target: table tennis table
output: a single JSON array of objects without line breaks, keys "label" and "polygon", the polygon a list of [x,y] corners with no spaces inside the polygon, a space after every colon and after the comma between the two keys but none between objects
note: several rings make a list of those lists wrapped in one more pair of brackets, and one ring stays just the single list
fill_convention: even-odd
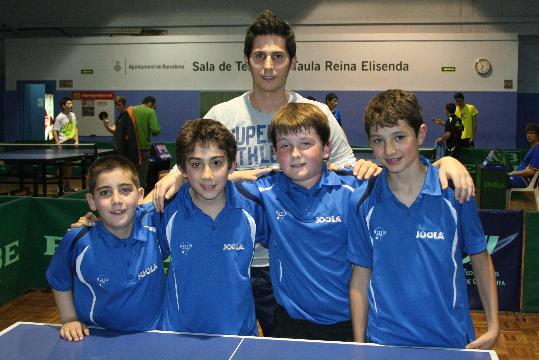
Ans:
[{"label": "table tennis table", "polygon": [[5,183],[18,183],[21,191],[28,182],[25,180],[24,165],[31,165],[32,169],[31,184],[33,184],[33,195],[38,195],[38,184],[42,183],[42,192],[45,197],[47,194],[47,184],[51,183],[47,177],[47,166],[52,165],[56,167],[56,175],[51,177],[58,186],[58,196],[62,196],[64,192],[63,179],[64,181],[64,167],[67,161],[74,161],[81,160],[80,165],[80,178],[82,182],[82,187],[86,188],[86,161],[92,161],[99,156],[113,152],[112,149],[98,149],[96,144],[70,145],[62,145],[61,148],[55,145],[31,144],[13,144],[0,144],[0,160],[7,164],[13,164],[17,171],[15,175],[19,181],[10,181],[3,179],[7,177],[0,178],[0,182]]},{"label": "table tennis table", "polygon": [[369,344],[315,341],[222,335],[194,334],[156,331],[135,333],[119,332],[95,328],[90,329],[91,335],[78,342],[69,342],[59,337],[59,325],[19,322],[0,332],[0,358],[14,360],[53,359],[112,359],[116,360],[129,359],[201,359],[205,360],[212,359],[239,360],[251,359],[308,360],[344,360],[348,359],[361,360],[404,360],[498,360],[495,351],[477,350],[419,348],[384,346]]}]

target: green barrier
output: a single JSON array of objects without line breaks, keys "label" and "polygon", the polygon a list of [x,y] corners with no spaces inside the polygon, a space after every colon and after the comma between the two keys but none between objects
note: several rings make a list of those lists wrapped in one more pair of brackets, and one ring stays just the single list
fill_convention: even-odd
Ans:
[{"label": "green barrier", "polygon": [[3,195],[1,196],[0,197],[0,204],[2,204],[16,200],[22,198],[19,196]]},{"label": "green barrier", "polygon": [[29,258],[29,253],[30,249],[25,245],[30,239],[31,228],[29,220],[31,217],[31,198],[26,197],[5,203],[0,205],[0,216],[3,225],[0,230],[0,305],[12,299],[27,290],[25,274],[28,272],[23,263],[26,258]]},{"label": "green barrier", "polygon": [[523,312],[539,312],[539,212],[533,211],[535,212],[527,212],[526,216],[525,235],[524,275],[523,296]]},{"label": "green barrier", "polygon": [[479,172],[477,187],[479,188],[479,201],[481,209],[498,209],[502,210],[506,209],[506,170],[504,166],[488,165],[486,167],[478,166]]},{"label": "green barrier", "polygon": [[70,224],[90,210],[85,200],[73,199],[39,198],[32,198],[32,236],[29,240],[32,244],[31,260],[28,264],[28,272],[30,276],[27,283],[30,288],[40,288],[48,286],[45,276],[45,272],[59,242],[64,235]]},{"label": "green barrier", "polygon": [[89,191],[89,189],[83,189],[83,190],[73,193],[68,194],[61,197],[63,199],[80,199],[84,200],[86,199],[86,195]]},{"label": "green barrier", "polygon": [[88,211],[88,205],[85,200],[48,198],[24,197],[0,205],[0,217],[5,225],[0,228],[0,305],[33,288],[41,288],[48,287],[45,277],[45,272],[59,242],[64,235],[66,230],[73,221]]}]

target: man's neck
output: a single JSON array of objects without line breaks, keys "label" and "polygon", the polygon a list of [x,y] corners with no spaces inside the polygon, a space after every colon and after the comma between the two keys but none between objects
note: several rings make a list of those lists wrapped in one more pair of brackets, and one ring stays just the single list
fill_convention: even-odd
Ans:
[{"label": "man's neck", "polygon": [[289,93],[283,89],[282,91],[268,92],[253,90],[249,96],[249,100],[252,106],[259,111],[268,113],[272,113],[276,112],[279,108],[288,103]]},{"label": "man's neck", "polygon": [[64,111],[62,111],[65,115],[69,115],[71,111],[62,110]]}]

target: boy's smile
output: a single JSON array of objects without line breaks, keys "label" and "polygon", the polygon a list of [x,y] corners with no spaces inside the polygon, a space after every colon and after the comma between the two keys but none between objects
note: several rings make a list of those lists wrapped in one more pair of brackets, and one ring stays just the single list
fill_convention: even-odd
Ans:
[{"label": "boy's smile", "polygon": [[276,146],[274,150],[281,169],[294,183],[309,189],[320,179],[322,172],[323,162],[329,155],[329,145],[323,145],[319,137],[314,130],[310,129],[307,130],[303,129],[299,132],[283,135],[283,134],[276,136]]},{"label": "boy's smile", "polygon": [[121,239],[124,239],[130,236],[137,206],[142,203],[144,191],[141,187],[137,189],[132,179],[132,174],[121,169],[116,169],[102,173],[97,177],[95,188],[93,194],[87,194],[87,200],[93,212],[97,210],[104,226],[109,232]]}]

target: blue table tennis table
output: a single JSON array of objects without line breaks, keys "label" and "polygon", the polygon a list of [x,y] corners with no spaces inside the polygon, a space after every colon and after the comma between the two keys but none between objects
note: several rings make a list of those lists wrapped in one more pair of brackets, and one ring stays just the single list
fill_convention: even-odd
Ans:
[{"label": "blue table tennis table", "polygon": [[59,337],[59,325],[18,322],[0,333],[0,358],[14,360],[52,359],[56,360],[67,359],[112,359],[116,360],[149,359],[220,359],[231,360],[254,359],[260,360],[271,359],[289,360],[293,359],[340,360],[352,359],[357,360],[405,360],[498,360],[495,351],[398,347],[367,344],[279,339],[259,337],[221,336],[202,334],[193,334],[157,331],[136,333],[118,332],[95,328],[91,329],[91,335],[78,342],[69,342]]}]

